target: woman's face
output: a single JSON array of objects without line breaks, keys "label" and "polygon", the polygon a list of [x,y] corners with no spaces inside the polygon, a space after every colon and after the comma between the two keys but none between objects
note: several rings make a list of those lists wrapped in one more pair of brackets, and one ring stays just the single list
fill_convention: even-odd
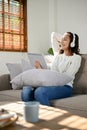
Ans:
[{"label": "woman's face", "polygon": [[61,49],[65,50],[69,50],[70,42],[70,38],[68,33],[64,33],[64,34],[61,39]]}]

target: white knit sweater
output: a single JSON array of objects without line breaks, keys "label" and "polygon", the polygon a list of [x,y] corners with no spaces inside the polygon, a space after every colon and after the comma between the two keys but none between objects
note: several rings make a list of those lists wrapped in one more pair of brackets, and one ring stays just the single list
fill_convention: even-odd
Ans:
[{"label": "white knit sweater", "polygon": [[[61,73],[65,73],[73,78],[74,81],[75,75],[78,71],[80,67],[81,63],[81,56],[76,54],[74,54],[71,56],[67,56],[64,54],[61,54],[57,55],[52,63],[51,69],[57,71]],[[73,81],[71,81],[71,82],[66,85],[68,85],[72,87],[73,87]]]}]

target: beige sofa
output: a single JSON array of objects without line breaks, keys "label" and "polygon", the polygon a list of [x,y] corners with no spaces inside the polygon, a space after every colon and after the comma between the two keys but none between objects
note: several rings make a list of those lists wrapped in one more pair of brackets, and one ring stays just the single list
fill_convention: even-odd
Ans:
[{"label": "beige sofa", "polygon": [[[51,105],[54,107],[60,108],[66,110],[67,110],[75,114],[77,114],[81,116],[87,117],[87,54],[83,54],[81,55],[82,57],[82,63],[79,71],[76,75],[76,77],[73,90],[73,96],[71,97],[58,100],[55,100],[51,101]],[[21,100],[21,90],[13,90],[10,83],[10,76],[9,74],[5,74],[0,76],[0,101],[17,101]]]}]

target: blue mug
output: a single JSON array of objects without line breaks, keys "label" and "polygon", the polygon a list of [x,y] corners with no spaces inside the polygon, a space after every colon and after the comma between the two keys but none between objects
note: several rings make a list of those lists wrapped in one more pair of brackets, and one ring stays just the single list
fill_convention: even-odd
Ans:
[{"label": "blue mug", "polygon": [[35,101],[31,101],[29,102],[25,102],[24,105],[24,117],[25,121],[29,122],[33,122],[31,123],[36,122],[39,120],[39,102]]}]

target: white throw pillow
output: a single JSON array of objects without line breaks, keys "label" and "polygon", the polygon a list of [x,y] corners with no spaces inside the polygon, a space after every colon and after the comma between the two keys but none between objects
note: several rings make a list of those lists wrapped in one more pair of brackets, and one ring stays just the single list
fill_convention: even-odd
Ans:
[{"label": "white throw pillow", "polygon": [[34,87],[43,86],[62,86],[66,84],[72,80],[72,78],[65,74],[61,73],[59,73],[55,71],[44,69],[31,69],[29,70],[24,72],[15,77],[11,82],[13,84],[14,84],[15,87],[12,89],[17,89],[21,88],[25,85],[34,86]]},{"label": "white throw pillow", "polygon": [[24,59],[22,59],[21,62],[22,70],[23,72],[30,69],[34,69],[33,68],[30,62]]},{"label": "white throw pillow", "polygon": [[8,69],[10,74],[11,80],[16,76],[21,73],[22,73],[22,68],[20,63],[6,63],[6,65]]},{"label": "white throw pillow", "polygon": [[[10,74],[10,78],[11,80],[21,73],[22,73],[22,68],[20,63],[6,63],[6,65],[8,69]],[[13,83],[12,86],[12,88],[15,88],[16,87]]]}]

